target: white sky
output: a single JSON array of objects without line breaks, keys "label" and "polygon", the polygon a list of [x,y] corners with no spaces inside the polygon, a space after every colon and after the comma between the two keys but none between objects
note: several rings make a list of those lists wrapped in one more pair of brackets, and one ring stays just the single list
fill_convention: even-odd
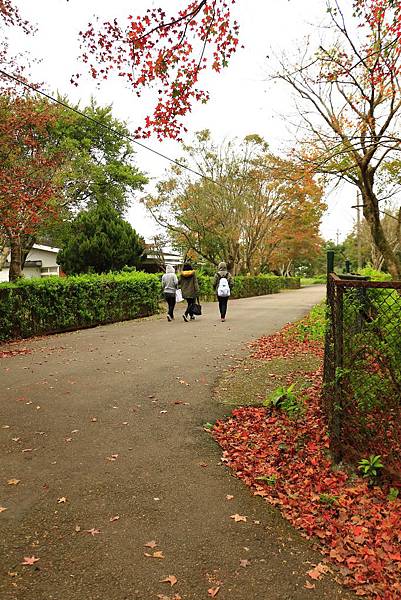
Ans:
[{"label": "white sky", "polygon": [[[189,141],[193,132],[207,128],[211,130],[216,140],[244,136],[250,133],[257,133],[264,137],[273,151],[280,151],[292,142],[284,116],[292,115],[293,107],[290,89],[268,80],[268,74],[275,71],[275,56],[284,51],[289,55],[298,48],[303,39],[325,16],[325,0],[237,0],[235,12],[241,27],[240,38],[246,49],[240,50],[222,74],[206,73],[200,85],[210,91],[211,99],[207,105],[197,105],[186,120]],[[11,36],[10,49],[13,53],[24,47],[34,57],[41,58],[42,62],[32,68],[33,80],[45,82],[47,91],[65,93],[75,102],[81,99],[84,106],[92,94],[100,104],[113,104],[114,114],[127,122],[134,128],[142,124],[143,116],[148,113],[144,100],[138,100],[119,78],[108,82],[99,90],[87,75],[77,89],[70,84],[71,75],[84,69],[77,60],[79,53],[78,33],[97,14],[101,20],[141,14],[149,7],[160,6],[176,15],[176,9],[188,4],[186,0],[70,0],[17,0],[21,13],[39,27],[35,37]],[[328,210],[323,220],[321,231],[325,239],[343,239],[352,227],[355,215],[350,207],[354,202],[355,191],[345,188],[327,196]],[[169,164],[146,150],[138,149],[136,158],[138,167],[154,180],[161,176]],[[138,232],[149,239],[156,230],[156,226],[139,202],[135,201],[127,216]],[[158,142],[155,138],[143,142],[174,159],[181,155],[179,144],[171,141]]]}]

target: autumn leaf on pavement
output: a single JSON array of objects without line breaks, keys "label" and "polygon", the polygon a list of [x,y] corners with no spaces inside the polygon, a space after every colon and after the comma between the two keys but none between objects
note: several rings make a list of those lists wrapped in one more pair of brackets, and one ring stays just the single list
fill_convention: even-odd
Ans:
[{"label": "autumn leaf on pavement", "polygon": [[208,590],[208,595],[213,598],[216,597],[220,589],[220,586],[212,588],[210,588]]},{"label": "autumn leaf on pavement", "polygon": [[21,481],[20,480],[13,478],[7,481],[8,485],[19,485],[17,484]]},{"label": "autumn leaf on pavement", "polygon": [[170,583],[171,586],[175,585],[177,582],[177,578],[173,575],[169,575],[169,576],[162,580],[159,581],[162,583]]},{"label": "autumn leaf on pavement", "polygon": [[147,553],[145,551],[144,555],[147,557],[154,558],[163,559],[166,557],[163,555],[163,551],[155,551],[157,552],[153,552],[153,554]]},{"label": "autumn leaf on pavement", "polygon": [[319,563],[319,564],[309,571],[307,573],[308,576],[315,580],[319,580],[323,574],[327,573],[330,569],[325,565],[323,563]]},{"label": "autumn leaf on pavement", "polygon": [[101,531],[95,528],[93,528],[91,529],[85,530],[85,532],[89,533],[93,536],[94,536],[101,533]]},{"label": "autumn leaf on pavement", "polygon": [[245,568],[246,567],[250,565],[252,563],[247,559],[241,559],[240,562],[240,566]]},{"label": "autumn leaf on pavement", "polygon": [[106,457],[106,459],[110,461],[114,461],[117,460],[118,456],[118,454],[113,454],[109,457]]},{"label": "autumn leaf on pavement", "polygon": [[236,514],[232,515],[231,514],[230,518],[234,519],[235,522],[245,522],[247,521],[247,517],[242,515]]},{"label": "autumn leaf on pavement", "polygon": [[151,540],[153,541],[148,542],[145,544],[144,545],[144,546],[152,549],[156,547],[157,545],[156,541],[155,540]]},{"label": "autumn leaf on pavement", "polygon": [[41,559],[34,556],[30,556],[32,557],[24,557],[24,561],[20,564],[25,565],[32,565],[40,560]]}]

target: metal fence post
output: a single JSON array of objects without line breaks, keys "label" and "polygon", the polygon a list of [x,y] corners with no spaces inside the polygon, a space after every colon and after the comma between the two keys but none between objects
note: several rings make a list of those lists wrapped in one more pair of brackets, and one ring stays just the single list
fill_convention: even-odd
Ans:
[{"label": "metal fence post", "polygon": [[334,325],[333,329],[334,355],[334,401],[331,424],[331,444],[334,461],[339,462],[342,457],[342,431],[343,409],[343,384],[342,380],[343,358],[343,311],[344,291],[341,286],[335,285],[335,297],[333,315]]}]

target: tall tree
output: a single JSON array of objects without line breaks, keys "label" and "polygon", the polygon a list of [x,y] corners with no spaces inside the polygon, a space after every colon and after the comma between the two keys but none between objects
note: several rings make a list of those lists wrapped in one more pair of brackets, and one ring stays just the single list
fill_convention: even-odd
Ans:
[{"label": "tall tree", "polygon": [[298,108],[307,134],[299,142],[300,151],[298,157],[318,171],[351,183],[360,190],[364,216],[369,226],[372,238],[393,277],[401,277],[401,262],[385,233],[381,220],[381,209],[388,193],[381,185],[382,181],[381,175],[387,163],[397,156],[401,148],[400,127],[401,105],[401,31],[399,25],[401,3],[397,0],[390,2],[375,0],[358,0],[353,18],[349,23],[337,0],[328,0],[327,8],[333,33],[332,41],[303,53],[296,65],[283,60],[279,77],[288,83],[299,96]]},{"label": "tall tree", "polygon": [[[74,213],[103,201],[110,202],[119,213],[123,214],[131,204],[133,194],[144,187],[148,179],[134,164],[135,152],[129,138],[129,132],[126,123],[114,117],[111,106],[99,106],[93,98],[87,107],[73,106],[82,113],[80,115],[62,107],[59,109],[58,118],[53,129],[54,143],[69,155],[69,168],[64,172],[63,189],[63,206]],[[67,99],[61,98],[67,103]]]},{"label": "tall tree", "polygon": [[11,252],[10,280],[16,280],[21,274],[22,237],[30,235],[34,235],[43,225],[51,220],[56,212],[56,199],[61,193],[61,184],[60,175],[65,158],[60,150],[48,144],[49,130],[56,120],[56,111],[46,103],[32,98],[25,98],[2,95],[0,99],[0,237],[8,242]]},{"label": "tall tree", "polygon": [[157,193],[144,201],[157,221],[169,231],[174,243],[185,254],[189,251],[214,264],[224,260],[233,271],[252,272],[260,270],[262,264],[268,263],[268,255],[273,249],[276,232],[291,206],[300,210],[305,198],[310,198],[312,202],[320,203],[322,191],[311,175],[296,169],[287,161],[280,160],[268,153],[266,143],[257,135],[248,136],[241,142],[233,140],[219,146],[213,143],[209,131],[198,132],[193,146],[184,146],[186,162],[197,169],[205,177],[200,181],[194,181],[182,170],[174,165],[169,176],[158,184]]},{"label": "tall tree", "polygon": [[58,261],[65,273],[69,274],[90,273],[104,273],[110,271],[119,271],[125,266],[137,266],[144,252],[144,243],[129,223],[123,219],[109,202],[101,202],[99,204],[81,212],[72,222],[69,228],[69,234],[58,256]]}]

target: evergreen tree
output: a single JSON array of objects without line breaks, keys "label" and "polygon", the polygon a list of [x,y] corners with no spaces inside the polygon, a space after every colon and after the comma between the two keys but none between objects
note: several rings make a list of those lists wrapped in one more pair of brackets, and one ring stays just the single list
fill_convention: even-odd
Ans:
[{"label": "evergreen tree", "polygon": [[110,203],[104,202],[80,213],[71,223],[68,237],[58,255],[58,261],[65,274],[94,273],[102,273],[121,270],[125,266],[137,266],[142,258],[144,249],[144,242],[128,222],[124,220]]}]

